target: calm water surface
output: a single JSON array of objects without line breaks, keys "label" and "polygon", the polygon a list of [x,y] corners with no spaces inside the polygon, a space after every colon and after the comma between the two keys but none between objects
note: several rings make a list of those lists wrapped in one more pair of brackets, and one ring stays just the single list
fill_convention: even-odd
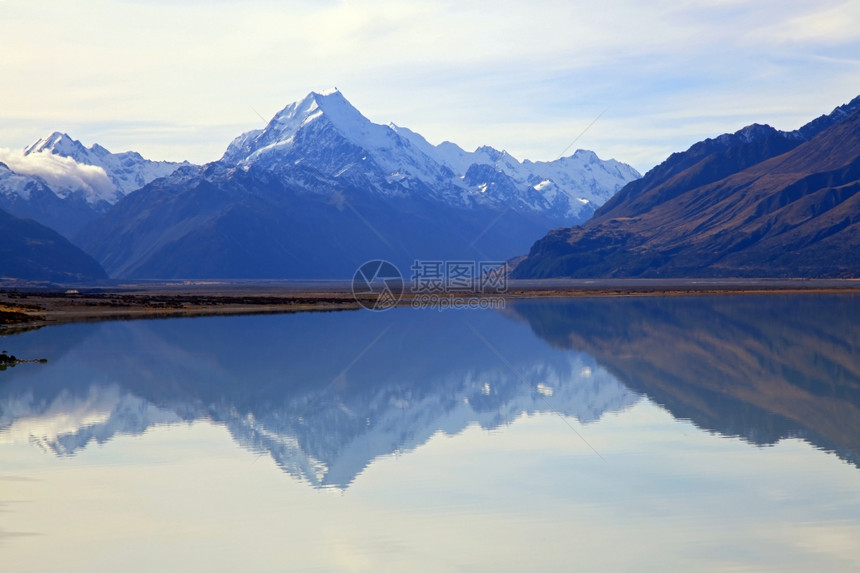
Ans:
[{"label": "calm water surface", "polygon": [[20,357],[49,358],[48,365],[25,364],[0,372],[0,571],[857,571],[860,563],[860,299],[848,295],[743,296],[509,301],[506,311],[425,311],[402,308],[381,313],[349,312],[111,322],[58,326],[0,338],[0,345]]}]

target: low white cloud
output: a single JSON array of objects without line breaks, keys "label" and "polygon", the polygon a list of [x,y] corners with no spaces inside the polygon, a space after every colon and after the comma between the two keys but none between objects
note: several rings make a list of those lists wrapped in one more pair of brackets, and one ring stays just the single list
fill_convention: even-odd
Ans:
[{"label": "low white cloud", "polygon": [[47,151],[25,155],[22,151],[0,148],[0,162],[5,163],[13,172],[23,175],[32,175],[41,177],[58,195],[63,196],[67,195],[71,192],[82,191],[89,202],[93,202],[99,199],[111,199],[116,194],[117,189],[102,167],[78,163],[74,159],[53,154]]}]

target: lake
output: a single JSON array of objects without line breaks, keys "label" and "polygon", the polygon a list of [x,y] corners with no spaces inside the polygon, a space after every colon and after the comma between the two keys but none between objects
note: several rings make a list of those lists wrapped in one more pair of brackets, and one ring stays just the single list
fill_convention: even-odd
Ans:
[{"label": "lake", "polygon": [[857,571],[860,567],[860,301],[857,295],[783,295],[509,299],[504,310],[386,310],[124,321],[59,325],[0,338],[1,347],[21,358],[48,358],[48,364],[23,364],[0,372],[0,570],[5,571],[812,571]]}]

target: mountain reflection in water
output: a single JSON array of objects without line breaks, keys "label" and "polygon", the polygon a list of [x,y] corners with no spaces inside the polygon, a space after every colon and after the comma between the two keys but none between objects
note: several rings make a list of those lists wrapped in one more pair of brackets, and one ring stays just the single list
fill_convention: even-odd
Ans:
[{"label": "mountain reflection in water", "polygon": [[627,387],[666,407],[676,418],[690,420],[702,429],[742,438],[759,445],[769,445],[788,437],[799,437],[854,464],[860,460],[860,297],[853,295],[754,295],[675,297],[603,298],[561,301],[520,301],[513,306],[517,315],[529,321],[535,333],[555,347],[585,351]]},{"label": "mountain reflection in water", "polygon": [[284,471],[315,486],[346,487],[375,457],[414,449],[439,431],[454,435],[473,423],[491,430],[526,413],[554,412],[590,423],[606,412],[622,410],[639,399],[583,353],[554,349],[531,334],[527,325],[495,312],[428,312],[398,309],[383,313],[351,312],[161,320],[69,325],[28,333],[13,341],[22,352],[49,356],[50,362],[44,369],[17,369],[0,382],[0,435],[31,441],[58,455],[71,455],[94,442],[101,443],[118,434],[139,434],[154,425],[207,419],[225,425],[240,445],[271,456]]},{"label": "mountain reflection in water", "polygon": [[119,434],[140,434],[152,426],[206,420],[225,425],[241,446],[270,455],[285,472],[316,487],[346,487],[377,457],[413,449],[440,431],[453,435],[474,423],[491,430],[524,414],[554,412],[587,423],[635,404],[643,394],[668,409],[677,418],[690,419],[701,428],[762,445],[796,436],[857,465],[860,441],[860,299],[848,295],[758,296],[609,298],[512,301],[506,311],[419,311],[403,308],[381,313],[349,312],[159,320],[56,326],[3,339],[17,354],[47,356],[50,364],[0,372],[0,440],[27,440],[60,456],[72,455],[93,443],[102,443]]}]

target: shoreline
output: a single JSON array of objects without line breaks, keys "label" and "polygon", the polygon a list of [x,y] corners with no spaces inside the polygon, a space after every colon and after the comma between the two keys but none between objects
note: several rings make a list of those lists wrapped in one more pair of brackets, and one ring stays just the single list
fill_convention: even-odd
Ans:
[{"label": "shoreline", "polygon": [[[196,284],[182,283],[145,283],[125,285],[116,288],[100,287],[57,290],[0,289],[0,335],[56,324],[112,320],[279,313],[337,311],[363,309],[346,283],[291,283],[274,281],[266,283],[200,281]],[[584,297],[788,294],[860,293],[860,280],[851,279],[590,279],[582,280],[512,281],[505,292],[485,293],[470,291],[427,293],[404,292],[396,306],[411,306],[429,295],[437,301],[472,301],[484,298],[515,300],[531,298],[579,298]]]}]

